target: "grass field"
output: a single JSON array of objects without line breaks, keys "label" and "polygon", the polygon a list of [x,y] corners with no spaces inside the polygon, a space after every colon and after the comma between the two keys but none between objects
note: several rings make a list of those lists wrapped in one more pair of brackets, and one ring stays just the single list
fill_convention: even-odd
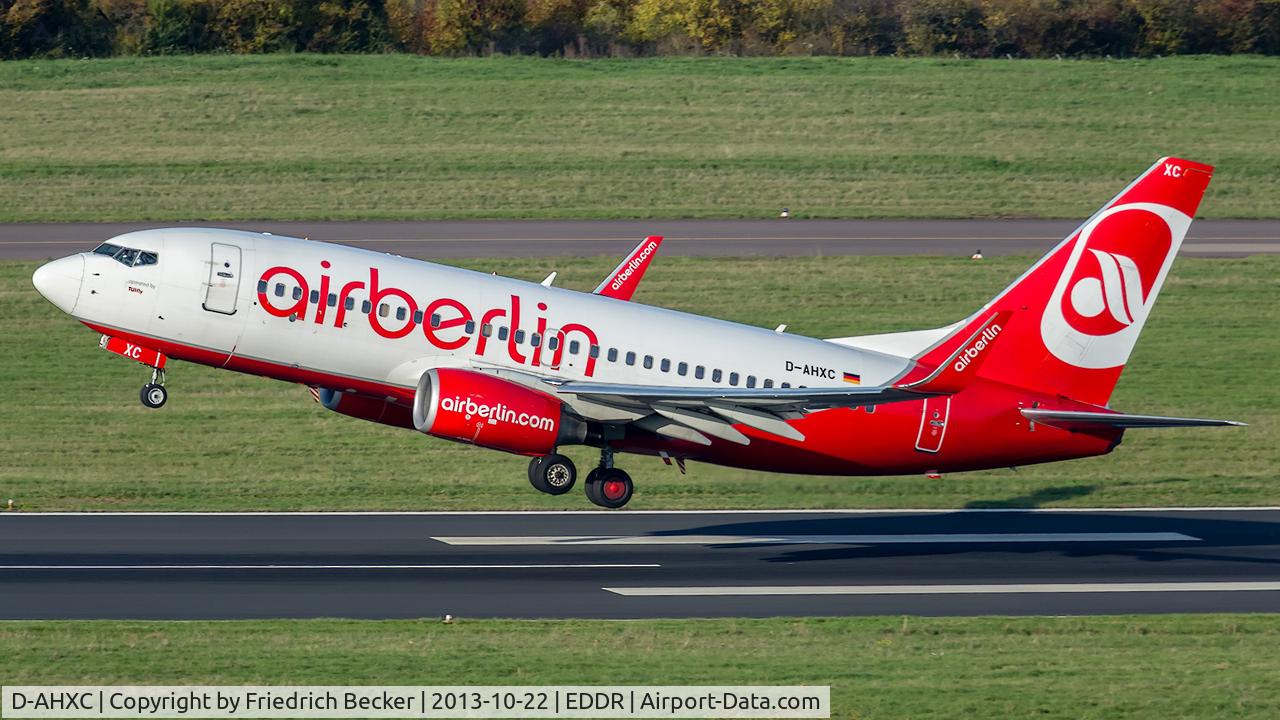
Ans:
[{"label": "grass field", "polygon": [[834,718],[1273,718],[1280,715],[1280,653],[1280,615],[1068,618],[882,618],[591,622],[489,621],[472,623],[315,621],[210,623],[68,622],[0,624],[0,677],[8,684],[778,684],[831,685]]},{"label": "grass field", "polygon": [[[178,363],[170,368],[170,403],[158,412],[140,406],[136,393],[149,374],[144,368],[97,349],[97,336],[48,305],[29,285],[33,263],[0,263],[0,334],[8,351],[0,372],[0,436],[4,436],[5,462],[0,465],[0,503],[9,498],[29,510],[194,509],[589,509],[581,492],[554,499],[529,488],[522,459],[331,414],[313,402],[304,387]],[[1239,419],[1251,423],[1248,428],[1130,431],[1124,445],[1109,456],[1028,468],[949,475],[939,482],[918,476],[891,478],[834,478],[773,475],[691,463],[686,477],[651,457],[620,457],[638,483],[633,508],[778,508],[1280,504],[1280,377],[1275,360],[1280,354],[1280,256],[1236,260],[1181,259],[1174,268],[1112,403],[1126,411]],[[1032,259],[855,258],[727,259],[661,257],[639,290],[637,300],[769,327],[788,322],[792,332],[826,337],[935,326],[963,317],[1020,273]],[[556,268],[567,287],[589,288],[612,267],[613,259],[471,260],[469,266],[537,280]],[[581,468],[595,463],[593,449],[569,448]]]},{"label": "grass field", "polygon": [[509,58],[443,60],[405,56],[313,56],[299,55],[0,62],[0,221],[520,217],[762,217],[788,205],[798,217],[1084,216],[1161,154],[1182,154],[1220,167],[1203,207],[1206,217],[1280,217],[1280,90],[1280,58],[1196,57],[1118,61],[959,60],[868,58],[564,60]]}]

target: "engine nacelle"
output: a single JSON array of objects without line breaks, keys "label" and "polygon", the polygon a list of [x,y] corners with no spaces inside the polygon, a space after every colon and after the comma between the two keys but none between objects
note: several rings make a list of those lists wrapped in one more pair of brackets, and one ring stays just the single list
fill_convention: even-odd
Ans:
[{"label": "engine nacelle", "polygon": [[320,387],[318,401],[326,408],[335,412],[368,421],[400,427],[414,429],[412,408],[391,401],[384,398],[376,398],[358,394],[331,390]]},{"label": "engine nacelle", "polygon": [[543,455],[552,452],[557,445],[582,442],[586,432],[585,424],[576,418],[565,414],[560,400],[546,393],[484,373],[454,368],[437,368],[425,372],[418,383],[413,410],[413,424],[418,431],[436,436],[523,455]]}]

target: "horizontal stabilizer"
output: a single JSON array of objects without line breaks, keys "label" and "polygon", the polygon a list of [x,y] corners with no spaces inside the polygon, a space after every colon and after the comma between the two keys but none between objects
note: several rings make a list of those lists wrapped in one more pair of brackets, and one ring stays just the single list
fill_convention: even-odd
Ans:
[{"label": "horizontal stabilizer", "polygon": [[1025,417],[1034,422],[1074,431],[1108,428],[1124,429],[1229,426],[1245,426],[1245,423],[1227,420],[1171,417],[1102,412],[1053,410],[1024,408],[1020,411]]}]

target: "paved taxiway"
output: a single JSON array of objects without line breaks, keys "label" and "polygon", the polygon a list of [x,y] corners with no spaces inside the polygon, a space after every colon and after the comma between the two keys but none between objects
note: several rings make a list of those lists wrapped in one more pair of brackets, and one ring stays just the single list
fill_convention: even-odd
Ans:
[{"label": "paved taxiway", "polygon": [[948,615],[1280,611],[1280,509],[1218,510],[801,512],[345,514],[0,514],[0,618],[142,618],[173,619],[303,617],[569,617],[602,618],[894,614]]},{"label": "paved taxiway", "polygon": [[[201,225],[236,228],[343,243],[418,258],[623,255],[647,234],[662,234],[668,238],[661,252],[666,255],[711,256],[935,255],[968,255],[980,248],[985,255],[1033,254],[1045,251],[1075,228],[1079,221],[1063,220],[772,220],[510,221],[414,221],[308,222],[0,224],[0,259],[46,259],[89,249],[114,235],[145,228]],[[1192,225],[1181,252],[1188,255],[1233,256],[1280,252],[1280,220],[1199,220]]]}]

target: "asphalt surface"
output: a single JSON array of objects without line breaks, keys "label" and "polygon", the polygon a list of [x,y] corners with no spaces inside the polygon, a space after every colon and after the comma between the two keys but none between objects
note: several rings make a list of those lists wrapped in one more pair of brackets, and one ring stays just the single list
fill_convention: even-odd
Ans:
[{"label": "asphalt surface", "polygon": [[[228,227],[344,243],[417,258],[623,255],[647,234],[665,235],[662,254],[692,256],[755,256],[906,255],[969,255],[979,249],[986,255],[1029,254],[1042,253],[1075,229],[1079,220],[773,220],[499,221],[143,223],[0,224],[0,259],[47,259],[86,250],[111,237],[134,230],[175,225]],[[1233,256],[1280,252],[1280,220],[1198,220],[1192,225],[1182,251],[1188,255]]]},{"label": "asphalt surface", "polygon": [[286,514],[66,515],[0,513],[0,619],[79,618],[221,619],[293,617],[405,618],[438,616],[607,618],[894,614],[957,615],[1280,611],[1280,510],[985,511],[646,513]]}]

